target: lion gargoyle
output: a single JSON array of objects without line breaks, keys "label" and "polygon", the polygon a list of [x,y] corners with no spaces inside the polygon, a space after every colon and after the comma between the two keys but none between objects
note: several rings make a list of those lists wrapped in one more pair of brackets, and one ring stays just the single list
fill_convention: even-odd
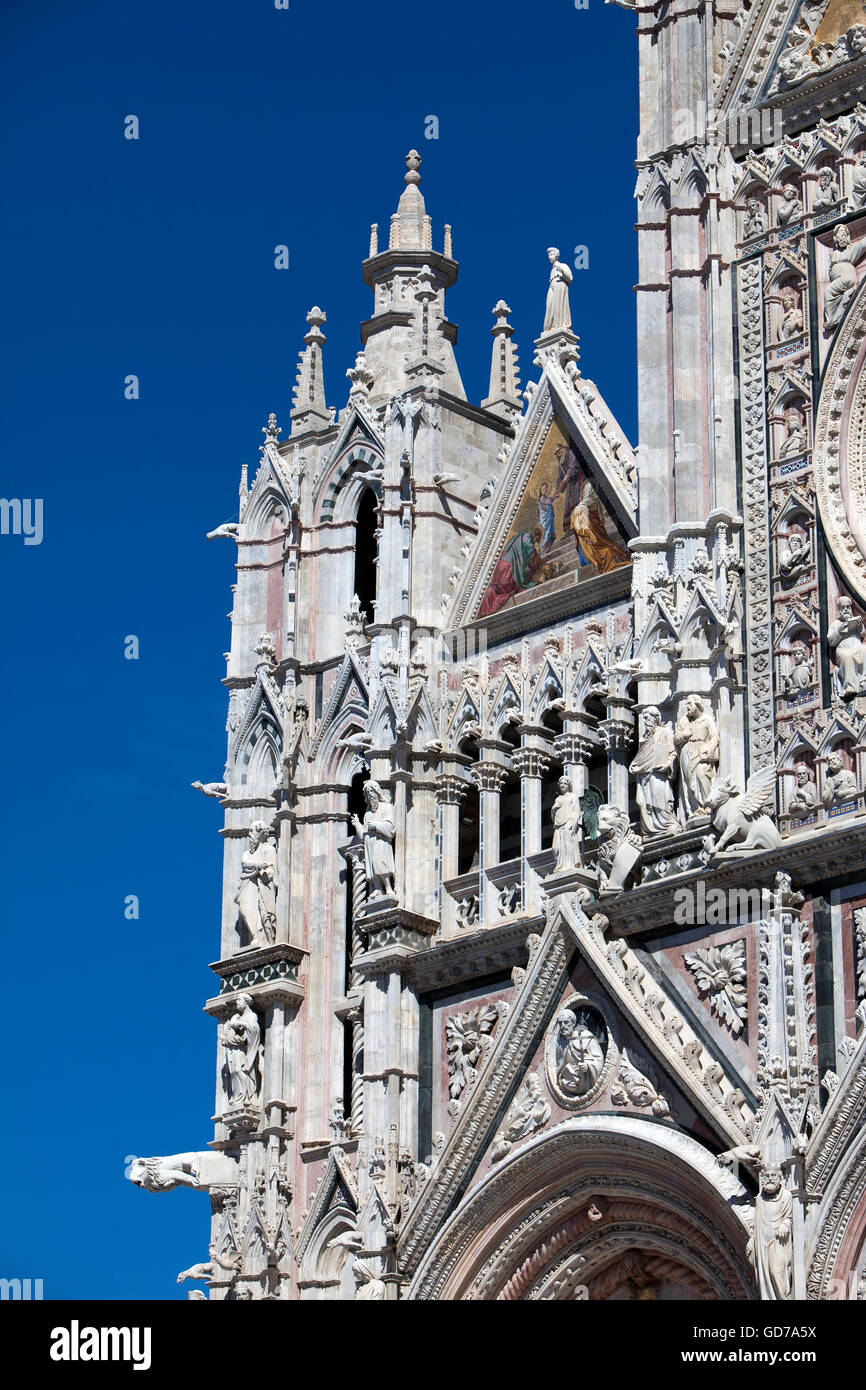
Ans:
[{"label": "lion gargoyle", "polygon": [[162,1192],[171,1190],[179,1186],[186,1186],[198,1189],[207,1189],[213,1186],[232,1186],[238,1183],[238,1167],[235,1159],[223,1154],[205,1151],[183,1153],[165,1157],[133,1158],[127,1176],[136,1185],[150,1192]]},{"label": "lion gargoyle", "polygon": [[719,834],[705,837],[703,846],[715,857],[725,852],[745,853],[778,848],[782,843],[781,835],[771,817],[776,776],[776,767],[772,764],[754,773],[749,778],[745,792],[740,791],[729,776],[714,778],[710,790],[709,802],[713,828]]}]

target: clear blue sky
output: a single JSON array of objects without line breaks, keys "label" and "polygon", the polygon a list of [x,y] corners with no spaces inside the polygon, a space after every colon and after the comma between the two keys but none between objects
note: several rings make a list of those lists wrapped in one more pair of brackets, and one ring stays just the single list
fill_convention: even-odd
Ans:
[{"label": "clear blue sky", "polygon": [[[3,821],[6,964],[0,1276],[43,1278],[46,1298],[182,1298],[175,1272],[207,1255],[207,1197],[187,1191],[147,1196],[124,1180],[124,1157],[202,1148],[213,1134],[215,1024],[199,1011],[215,984],[206,964],[217,956],[221,868],[220,809],[188,786],[221,777],[225,753],[225,666],[234,548],[203,533],[235,513],[240,464],[255,465],[268,411],[287,429],[295,367],[310,305],[326,309],[325,379],[329,403],[342,407],[370,296],[359,275],[372,220],[385,227],[402,188],[403,156],[414,145],[423,156],[422,185],[439,245],[443,221],[452,223],[461,279],[447,301],[468,396],[486,396],[493,304],[501,295],[511,304],[525,383],[543,316],[548,245],[589,247],[589,270],[575,273],[571,304],[585,373],[595,379],[632,439],[635,413],[634,203],[637,71],[633,16],[596,0],[580,11],[568,0],[348,4],[341,0],[293,0],[287,12],[267,0],[3,1],[0,35],[4,335],[0,496],[44,499],[44,540],[38,547],[1,535],[5,724]],[[274,245],[290,246],[290,270],[274,270]],[[140,376],[140,400],[124,400],[124,377]],[[140,637],[140,660],[124,660],[125,635]],[[124,920],[125,895],[140,897],[140,920]],[[126,115],[140,117],[140,140],[122,138]],[[424,140],[424,116],[439,116],[439,140]]]}]

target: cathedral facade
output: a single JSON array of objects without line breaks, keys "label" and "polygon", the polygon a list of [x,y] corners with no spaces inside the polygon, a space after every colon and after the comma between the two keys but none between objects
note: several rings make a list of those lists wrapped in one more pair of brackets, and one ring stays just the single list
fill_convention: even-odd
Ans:
[{"label": "cathedral facade", "polygon": [[310,309],[289,423],[270,416],[254,477],[242,469],[237,519],[210,533],[237,546],[224,780],[199,786],[225,809],[222,927],[209,1011],[218,1037],[214,1139],[206,1151],[135,1160],[130,1177],[149,1192],[194,1186],[211,1202],[209,1257],[181,1274],[218,1299],[352,1300],[774,1300],[866,1298],[866,106],[866,15],[859,0],[673,2],[635,8],[642,119],[637,154],[639,442],[631,444],[582,368],[569,305],[570,266],[549,247],[545,312],[522,390],[507,304],[495,304],[489,394],[479,405],[465,399],[445,297],[457,274],[449,227],[434,232],[414,150],[387,230],[374,226],[362,272],[373,302],[340,403],[325,390],[325,313]]}]

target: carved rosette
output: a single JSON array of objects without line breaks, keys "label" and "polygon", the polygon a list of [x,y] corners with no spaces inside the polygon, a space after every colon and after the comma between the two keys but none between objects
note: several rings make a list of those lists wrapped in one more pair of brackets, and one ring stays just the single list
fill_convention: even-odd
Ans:
[{"label": "carved rosette", "polygon": [[774,755],[772,623],[770,602],[768,492],[765,410],[766,391],[761,258],[755,258],[739,264],[737,290],[741,387],[741,428],[746,581],[746,613],[749,636],[747,659],[747,686],[749,694],[748,734],[751,769],[756,770],[769,766]]}]

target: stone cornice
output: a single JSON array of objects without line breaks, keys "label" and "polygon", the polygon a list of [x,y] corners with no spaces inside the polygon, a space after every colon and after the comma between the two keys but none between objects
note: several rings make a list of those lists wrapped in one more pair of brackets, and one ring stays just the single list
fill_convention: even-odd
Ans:
[{"label": "stone cornice", "polygon": [[771,887],[779,870],[790,873],[796,886],[808,888],[811,883],[825,884],[852,873],[852,865],[861,865],[866,857],[866,822],[865,818],[845,828],[834,825],[785,841],[780,848],[752,855],[733,854],[698,871],[691,871],[642,885],[604,901],[604,911],[615,933],[622,936],[653,930],[673,921],[674,895],[678,889],[691,888],[702,878],[708,888]]}]

